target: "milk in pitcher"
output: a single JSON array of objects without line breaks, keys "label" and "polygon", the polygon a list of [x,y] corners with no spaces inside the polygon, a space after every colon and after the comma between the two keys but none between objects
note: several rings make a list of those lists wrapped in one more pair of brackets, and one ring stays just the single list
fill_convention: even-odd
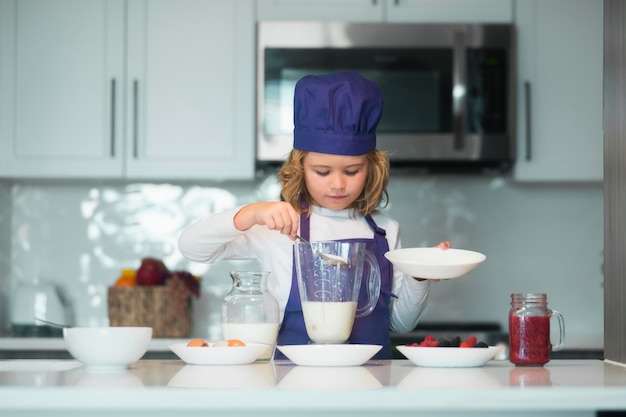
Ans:
[{"label": "milk in pitcher", "polygon": [[273,355],[279,329],[279,323],[223,323],[222,326],[223,340],[234,339],[239,339],[239,340],[259,343],[268,344],[268,349],[263,352],[258,359],[261,360],[265,360],[270,359]]}]

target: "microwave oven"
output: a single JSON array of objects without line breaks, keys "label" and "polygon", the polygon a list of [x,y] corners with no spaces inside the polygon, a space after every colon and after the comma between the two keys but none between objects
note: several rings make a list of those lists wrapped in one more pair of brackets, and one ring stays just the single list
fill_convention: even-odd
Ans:
[{"label": "microwave oven", "polygon": [[515,158],[513,28],[507,24],[434,24],[262,21],[257,24],[256,156],[259,164],[282,163],[293,145],[293,98],[295,83],[304,75],[353,70],[378,83],[384,99],[383,114],[377,130],[377,147],[388,152],[392,165],[410,165],[428,168],[447,167],[484,167],[508,170]]}]

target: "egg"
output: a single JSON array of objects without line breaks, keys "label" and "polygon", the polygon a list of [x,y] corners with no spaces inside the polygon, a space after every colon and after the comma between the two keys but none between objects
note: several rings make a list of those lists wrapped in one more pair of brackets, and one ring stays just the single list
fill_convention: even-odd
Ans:
[{"label": "egg", "polygon": [[209,345],[205,340],[201,339],[193,339],[187,343],[187,346],[190,347],[208,347]]},{"label": "egg", "polygon": [[228,346],[245,346],[245,343],[240,340],[236,339],[228,339],[227,342]]}]

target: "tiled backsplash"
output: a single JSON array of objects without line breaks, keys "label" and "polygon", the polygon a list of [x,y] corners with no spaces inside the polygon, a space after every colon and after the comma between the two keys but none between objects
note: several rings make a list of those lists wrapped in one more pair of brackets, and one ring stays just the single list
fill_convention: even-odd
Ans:
[{"label": "tiled backsplash", "polygon": [[[551,306],[564,314],[569,340],[583,340],[601,346],[603,338],[602,250],[603,246],[603,192],[601,184],[558,185],[521,185],[501,177],[445,176],[416,176],[401,173],[393,177],[389,188],[391,204],[384,210],[401,223],[403,246],[429,246],[448,239],[455,247],[481,251],[487,255],[487,261],[464,279],[435,282],[423,321],[498,321],[506,331],[510,292],[547,292]],[[203,215],[248,202],[278,198],[279,189],[273,176],[266,176],[253,183],[194,185],[140,183],[123,185],[103,183],[67,184],[20,182],[0,184],[0,335],[10,335],[10,295],[20,283],[38,279],[51,281],[63,290],[69,300],[74,323],[80,325],[107,324],[106,298],[107,287],[115,281],[121,269],[138,267],[142,256],[161,257],[170,269],[186,269],[203,277],[201,298],[194,302],[194,335],[211,338],[219,337],[219,303],[230,287],[229,271],[234,268],[253,268],[256,261],[225,262],[211,266],[187,262],[177,250],[177,238],[183,227]]]}]

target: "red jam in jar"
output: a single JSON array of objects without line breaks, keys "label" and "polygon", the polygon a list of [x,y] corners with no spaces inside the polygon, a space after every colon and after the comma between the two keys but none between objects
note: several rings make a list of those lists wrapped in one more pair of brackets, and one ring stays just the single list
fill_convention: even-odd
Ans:
[{"label": "red jam in jar", "polygon": [[521,317],[513,316],[509,318],[510,340],[510,361],[515,364],[522,365],[542,365],[548,362],[550,357],[550,345],[549,338],[550,334],[549,321],[550,317]]},{"label": "red jam in jar", "polygon": [[[562,315],[556,311],[548,309],[546,294],[512,294],[511,308],[509,312],[509,361],[517,366],[541,366],[550,361],[550,353],[562,348],[564,337],[564,324]],[[552,316],[558,319],[560,331],[560,339],[558,345],[552,346],[550,338],[550,321]]]}]

